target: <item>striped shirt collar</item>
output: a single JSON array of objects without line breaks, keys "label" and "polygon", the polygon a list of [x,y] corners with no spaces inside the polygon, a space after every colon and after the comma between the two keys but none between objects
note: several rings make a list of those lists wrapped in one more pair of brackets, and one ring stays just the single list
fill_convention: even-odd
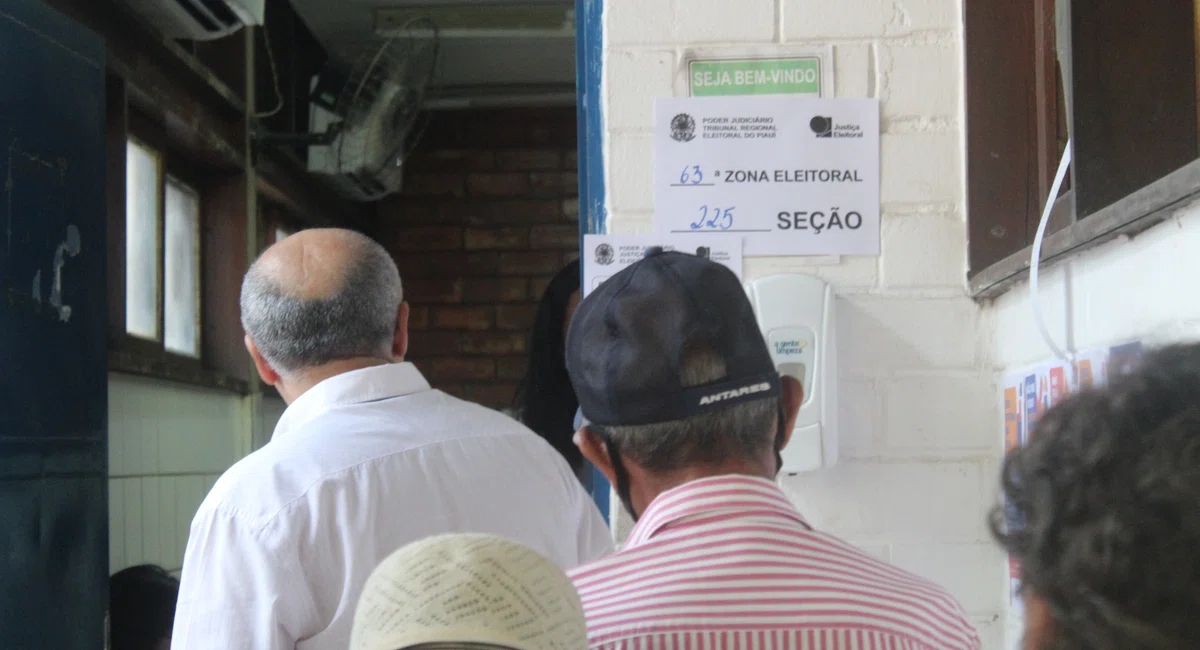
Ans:
[{"label": "striped shirt collar", "polygon": [[647,508],[632,531],[625,545],[625,549],[632,549],[646,543],[677,522],[702,515],[710,515],[726,512],[737,512],[747,516],[763,515],[787,518],[806,528],[812,529],[788,498],[774,482],[758,477],[732,474],[701,479],[689,482],[661,494]]}]

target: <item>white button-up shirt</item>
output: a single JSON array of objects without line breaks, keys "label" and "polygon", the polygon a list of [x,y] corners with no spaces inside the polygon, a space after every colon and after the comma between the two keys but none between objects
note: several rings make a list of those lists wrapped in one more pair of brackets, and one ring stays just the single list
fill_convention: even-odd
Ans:
[{"label": "white button-up shirt", "polygon": [[550,445],[520,424],[496,412],[433,390],[413,365],[406,363],[361,369],[323,381],[290,404],[277,425],[271,442],[233,466],[216,484],[194,517],[185,557],[172,646],[176,650],[346,650],[355,606],[366,578],[381,560],[408,542],[447,532],[488,532],[529,545],[567,570],[609,554],[612,540],[600,514],[565,461]]}]

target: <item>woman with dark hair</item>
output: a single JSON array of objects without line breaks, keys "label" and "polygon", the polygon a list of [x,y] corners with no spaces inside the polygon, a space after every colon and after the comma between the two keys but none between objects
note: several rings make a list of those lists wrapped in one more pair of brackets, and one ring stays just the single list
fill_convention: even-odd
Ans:
[{"label": "woman with dark hair", "polygon": [[550,443],[568,462],[577,475],[583,480],[585,467],[582,455],[573,442],[574,418],[579,405],[567,373],[564,352],[567,327],[580,299],[580,265],[576,260],[558,272],[550,282],[540,302],[533,327],[529,350],[529,366],[524,378],[518,387],[514,400],[514,413],[519,420]]}]

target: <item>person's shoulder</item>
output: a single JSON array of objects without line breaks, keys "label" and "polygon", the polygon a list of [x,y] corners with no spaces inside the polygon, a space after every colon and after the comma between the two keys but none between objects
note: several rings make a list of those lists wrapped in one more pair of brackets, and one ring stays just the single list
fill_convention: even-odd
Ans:
[{"label": "person's shoulder", "polygon": [[886,583],[912,600],[924,600],[960,612],[961,608],[955,598],[945,588],[926,578],[868,553],[856,546],[831,535],[824,535],[831,545],[846,554],[848,559],[872,576],[876,582]]},{"label": "person's shoulder", "polygon": [[844,563],[876,585],[879,598],[884,601],[890,600],[908,610],[923,612],[923,617],[939,623],[929,630],[936,642],[935,648],[969,649],[979,647],[979,637],[965,610],[956,597],[939,584],[870,554],[844,540],[828,534],[818,533],[819,537],[828,545],[831,553],[839,555]]},{"label": "person's shoulder", "polygon": [[281,513],[303,488],[304,479],[299,477],[286,445],[277,443],[269,443],[239,460],[221,475],[207,494],[195,515],[195,521],[207,520],[211,525],[236,524],[251,531],[260,529]]},{"label": "person's shoulder", "polygon": [[452,396],[435,390],[438,397],[440,415],[443,419],[438,425],[446,429],[444,436],[460,436],[476,438],[497,437],[509,438],[508,443],[515,439],[527,445],[529,452],[536,455],[543,454],[549,457],[559,457],[558,452],[540,436],[508,412],[495,410],[482,405]]},{"label": "person's shoulder", "polygon": [[607,555],[601,558],[567,570],[566,573],[575,585],[586,605],[587,597],[591,590],[604,588],[613,576],[623,575],[626,571],[628,566],[640,563],[643,548],[626,548]]},{"label": "person's shoulder", "polygon": [[437,401],[440,408],[444,410],[448,417],[474,420],[487,423],[513,431],[529,431],[515,418],[516,414],[510,409],[496,410],[478,403],[459,398],[439,390],[434,390],[430,393]]}]

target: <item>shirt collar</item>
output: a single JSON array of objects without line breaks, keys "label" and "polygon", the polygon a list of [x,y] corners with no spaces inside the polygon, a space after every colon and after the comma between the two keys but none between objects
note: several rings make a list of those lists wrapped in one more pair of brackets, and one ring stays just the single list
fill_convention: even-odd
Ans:
[{"label": "shirt collar", "polygon": [[299,427],[321,414],[335,407],[372,402],[431,390],[431,386],[413,364],[405,362],[368,367],[340,374],[320,382],[304,393],[286,408],[274,430],[273,439]]},{"label": "shirt collar", "polygon": [[748,516],[755,514],[765,514],[785,517],[795,521],[806,528],[810,527],[789,499],[774,482],[762,478],[740,475],[726,475],[692,481],[661,494],[650,504],[632,531],[625,548],[632,548],[650,541],[654,536],[672,524],[686,518],[723,512],[743,512]]}]

